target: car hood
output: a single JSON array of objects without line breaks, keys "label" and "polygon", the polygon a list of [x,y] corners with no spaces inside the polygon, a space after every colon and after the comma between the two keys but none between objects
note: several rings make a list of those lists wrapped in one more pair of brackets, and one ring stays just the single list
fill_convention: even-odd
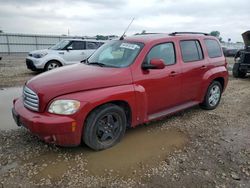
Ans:
[{"label": "car hood", "polygon": [[248,47],[250,46],[250,30],[248,31],[247,31],[243,33],[242,32],[242,36],[245,46]]},{"label": "car hood", "polygon": [[31,54],[35,54],[44,53],[48,53],[49,50],[47,49],[43,49],[41,50],[35,50],[28,53]]},{"label": "car hood", "polygon": [[128,84],[132,83],[132,78],[130,68],[118,68],[102,67],[91,65],[87,65],[79,63],[77,64],[63,67],[43,73],[35,77],[28,81],[26,85],[31,89],[38,94],[39,98],[43,103],[47,103],[54,98],[65,94],[82,91],[95,89],[115,86]]}]

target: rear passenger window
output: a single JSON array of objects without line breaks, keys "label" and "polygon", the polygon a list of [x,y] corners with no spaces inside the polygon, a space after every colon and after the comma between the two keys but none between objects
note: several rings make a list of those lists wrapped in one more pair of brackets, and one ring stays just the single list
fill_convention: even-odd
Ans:
[{"label": "rear passenger window", "polygon": [[163,59],[166,65],[170,65],[175,64],[176,60],[175,59],[175,52],[173,43],[163,43],[165,44],[160,44],[153,47],[150,51],[147,56],[147,62],[149,63],[151,59],[157,58],[159,59]]},{"label": "rear passenger window", "polygon": [[99,43],[95,42],[87,42],[87,49],[97,49],[99,47]]},{"label": "rear passenger window", "polygon": [[202,60],[203,59],[203,55],[202,51],[201,46],[198,40],[189,40],[185,41],[181,41],[180,44],[182,56],[184,62],[189,62]]},{"label": "rear passenger window", "polygon": [[205,39],[205,44],[208,51],[208,54],[210,58],[212,58],[221,57],[222,55],[221,47],[220,46],[216,40],[210,39]]}]

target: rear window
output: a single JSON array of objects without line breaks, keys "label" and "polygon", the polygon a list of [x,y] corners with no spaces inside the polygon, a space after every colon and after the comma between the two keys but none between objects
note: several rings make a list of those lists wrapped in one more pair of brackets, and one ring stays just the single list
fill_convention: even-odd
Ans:
[{"label": "rear window", "polygon": [[203,55],[202,51],[201,46],[198,40],[184,40],[186,41],[181,41],[180,44],[182,56],[184,62],[189,62],[202,60],[203,59]]},{"label": "rear window", "polygon": [[216,40],[210,39],[205,39],[205,44],[208,51],[208,54],[210,58],[212,58],[221,57],[222,56],[222,52],[220,46]]}]

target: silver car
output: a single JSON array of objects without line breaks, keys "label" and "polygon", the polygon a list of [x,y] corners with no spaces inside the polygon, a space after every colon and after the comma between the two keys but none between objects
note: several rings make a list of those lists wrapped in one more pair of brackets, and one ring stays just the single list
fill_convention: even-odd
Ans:
[{"label": "silver car", "polygon": [[46,71],[54,69],[63,66],[78,63],[86,59],[98,48],[106,41],[93,40],[71,39],[65,39],[48,49],[40,50],[33,51],[29,53],[28,57],[26,58],[26,62],[27,68],[32,70],[35,71],[40,71],[38,70]]}]

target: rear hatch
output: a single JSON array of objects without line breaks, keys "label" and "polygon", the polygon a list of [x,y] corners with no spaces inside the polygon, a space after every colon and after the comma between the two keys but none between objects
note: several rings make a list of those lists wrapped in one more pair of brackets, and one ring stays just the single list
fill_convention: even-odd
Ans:
[{"label": "rear hatch", "polygon": [[247,49],[248,48],[250,47],[250,30],[248,31],[247,31],[243,33],[242,32],[242,37],[245,45]]}]

